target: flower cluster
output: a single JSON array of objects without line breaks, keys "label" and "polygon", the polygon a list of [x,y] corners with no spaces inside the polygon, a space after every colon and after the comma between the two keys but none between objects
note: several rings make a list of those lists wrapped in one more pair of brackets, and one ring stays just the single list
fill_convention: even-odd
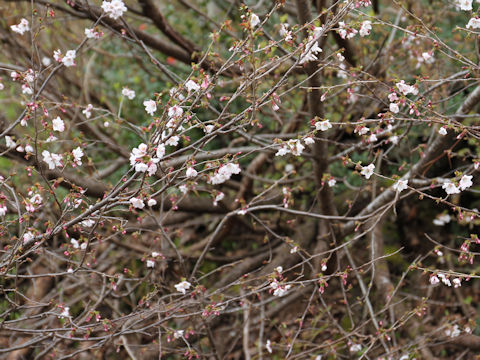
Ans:
[{"label": "flower cluster", "polygon": [[127,9],[125,5],[122,0],[111,0],[110,2],[108,1],[103,1],[102,5],[101,6],[105,13],[111,18],[115,20],[122,16],[125,11],[126,13]]}]

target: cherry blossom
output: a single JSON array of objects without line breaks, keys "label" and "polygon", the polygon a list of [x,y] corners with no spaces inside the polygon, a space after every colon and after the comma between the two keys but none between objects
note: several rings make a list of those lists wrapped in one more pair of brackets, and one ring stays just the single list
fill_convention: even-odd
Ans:
[{"label": "cherry blossom", "polygon": [[102,37],[103,36],[103,32],[99,32],[97,31],[93,28],[85,28],[84,33],[87,38],[92,39],[98,39]]},{"label": "cherry blossom", "polygon": [[372,22],[367,20],[362,23],[359,31],[359,35],[363,37],[367,36],[369,35],[372,28],[371,23]]},{"label": "cherry blossom", "polygon": [[62,156],[58,154],[52,153],[46,150],[45,149],[42,153],[43,161],[46,162],[50,170],[52,170],[56,168],[57,167],[62,167]]},{"label": "cherry blossom", "polygon": [[122,95],[126,97],[131,100],[133,100],[135,97],[135,91],[128,88],[129,87],[124,87],[122,90]]},{"label": "cherry blossom", "polygon": [[68,50],[64,56],[63,57],[61,61],[66,67],[70,67],[75,65],[76,51],[74,50]]},{"label": "cherry blossom", "polygon": [[188,167],[186,171],[186,177],[188,178],[192,178],[197,176],[198,172],[192,167]]},{"label": "cherry blossom", "polygon": [[471,18],[466,26],[466,28],[471,29],[469,28],[475,29],[479,29],[480,27],[480,18],[476,17],[472,17],[474,18]]},{"label": "cherry blossom", "polygon": [[145,111],[152,116],[153,116],[155,111],[157,110],[157,106],[155,101],[153,100],[145,100],[143,103],[143,104],[145,107]]},{"label": "cherry blossom", "polygon": [[64,122],[60,117],[56,117],[56,118],[52,120],[53,130],[58,132],[62,132],[65,130],[65,126]]},{"label": "cherry blossom", "polygon": [[250,18],[250,24],[251,28],[255,28],[259,23],[260,25],[260,20],[258,16],[254,13],[251,13]]},{"label": "cherry blossom", "polygon": [[439,226],[443,226],[451,221],[451,216],[448,214],[443,214],[437,217],[437,218],[433,220],[433,224]]},{"label": "cherry blossom", "polygon": [[368,166],[362,167],[361,174],[365,176],[366,179],[368,179],[372,176],[373,172],[374,168],[375,170],[375,165],[373,164],[369,164]]},{"label": "cherry blossom", "polygon": [[134,208],[143,209],[145,205],[142,199],[134,197],[133,197],[129,200],[130,202]]},{"label": "cherry blossom", "polygon": [[470,11],[473,9],[472,6],[472,1],[474,0],[455,0],[455,5],[461,10],[466,11]]},{"label": "cherry blossom", "polygon": [[239,165],[234,163],[228,163],[224,165],[223,165],[219,168],[214,176],[210,177],[209,182],[210,184],[215,185],[223,183],[228,180],[230,179],[233,174],[238,174],[242,171],[241,170]]},{"label": "cherry blossom", "polygon": [[91,116],[91,110],[93,110],[93,106],[92,104],[88,104],[86,108],[83,110],[82,111],[82,112],[85,116],[88,120]]},{"label": "cherry blossom", "polygon": [[84,156],[84,152],[83,151],[79,146],[72,151],[72,153],[74,157],[74,162],[77,166],[81,166],[82,164],[81,158]]},{"label": "cherry blossom", "polygon": [[399,107],[397,103],[390,103],[390,104],[389,108],[392,113],[398,113],[399,111]]},{"label": "cherry blossom", "polygon": [[446,127],[442,126],[439,130],[438,133],[443,136],[447,135],[447,132]]},{"label": "cherry blossom", "polygon": [[398,192],[402,192],[404,190],[408,188],[408,180],[399,180],[393,185],[393,189]]},{"label": "cherry blossom", "polygon": [[326,120],[315,122],[315,126],[316,130],[325,131],[326,131],[331,128],[332,128],[332,126],[329,120],[327,118]]},{"label": "cherry blossom", "polygon": [[463,175],[459,182],[459,189],[463,191],[472,186],[473,184],[472,180],[473,176],[471,175]]},{"label": "cherry blossom", "polygon": [[156,205],[157,203],[157,201],[155,199],[151,198],[150,198],[147,203],[148,206],[151,207]]},{"label": "cherry blossom", "polygon": [[155,266],[155,262],[152,260],[147,260],[146,263],[147,268],[154,268]]},{"label": "cherry blossom", "polygon": [[186,291],[191,287],[191,283],[187,281],[183,281],[179,283],[175,285],[174,285],[177,291],[181,292],[182,294],[186,294]]},{"label": "cherry blossom", "polygon": [[448,195],[460,193],[460,190],[456,185],[449,181],[446,181],[442,186],[442,187]]},{"label": "cherry blossom", "polygon": [[413,86],[406,84],[404,80],[402,80],[396,84],[397,87],[400,92],[405,96],[409,94],[417,95],[418,93],[418,89],[414,86]]},{"label": "cherry blossom", "polygon": [[319,27],[313,30],[313,34],[308,37],[306,41],[304,50],[300,56],[299,64],[303,64],[312,61],[318,60],[317,54],[322,52],[322,50],[318,44],[318,38],[323,30],[323,28]]},{"label": "cherry blossom", "polygon": [[199,90],[200,88],[201,87],[192,80],[188,80],[186,84],[185,83],[185,88],[190,92],[194,92]]},{"label": "cherry blossom", "polygon": [[9,148],[15,148],[17,146],[16,142],[9,136],[7,135],[5,136],[6,146]]},{"label": "cherry blossom", "polygon": [[352,28],[347,26],[343,21],[341,21],[337,24],[339,25],[339,29],[337,30],[339,34],[342,39],[349,39],[354,38],[358,31]]},{"label": "cherry blossom", "polygon": [[104,0],[101,6],[102,8],[109,17],[115,20],[122,16],[125,11],[126,13],[127,9],[123,1],[119,0],[112,0],[109,2]]},{"label": "cherry blossom", "polygon": [[12,31],[13,31],[21,35],[30,30],[28,19],[22,18],[19,24],[15,25],[13,25],[10,27]]}]

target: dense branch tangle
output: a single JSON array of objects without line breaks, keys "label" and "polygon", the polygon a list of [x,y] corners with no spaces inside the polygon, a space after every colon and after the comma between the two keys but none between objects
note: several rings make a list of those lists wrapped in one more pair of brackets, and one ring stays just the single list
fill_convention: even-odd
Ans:
[{"label": "dense branch tangle", "polygon": [[[0,255],[0,357],[8,359],[79,358],[213,358],[217,359],[306,358],[431,358],[471,353],[479,347],[471,305],[477,298],[475,256],[477,216],[475,191],[478,147],[477,105],[480,101],[475,38],[480,27],[464,8],[444,4],[442,11],[422,2],[369,5],[369,1],[248,1],[243,5],[234,1],[57,1],[2,1],[1,40],[1,164],[0,203],[2,251]],[[461,39],[451,35],[456,26]]]}]

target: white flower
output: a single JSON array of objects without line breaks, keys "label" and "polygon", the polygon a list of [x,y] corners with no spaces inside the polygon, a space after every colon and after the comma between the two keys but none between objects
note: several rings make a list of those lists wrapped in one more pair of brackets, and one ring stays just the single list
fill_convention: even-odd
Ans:
[{"label": "white flower", "polygon": [[266,348],[269,353],[272,353],[271,342],[270,340],[267,340],[266,344]]},{"label": "white flower", "polygon": [[367,20],[362,23],[362,24],[359,31],[360,36],[364,37],[369,35],[372,28],[371,23],[372,22]]},{"label": "white flower", "polygon": [[85,28],[84,32],[86,36],[86,37],[90,39],[95,38],[100,39],[103,34],[102,32],[98,32],[93,28]]},{"label": "white flower", "polygon": [[55,50],[53,56],[55,60],[55,61],[60,62],[61,62],[62,58],[62,54],[60,49],[56,49],[58,50]]},{"label": "white flower", "polygon": [[339,25],[339,29],[337,30],[339,34],[342,39],[348,39],[352,38],[356,35],[358,31],[352,28],[350,28],[342,21],[338,23]]},{"label": "white flower", "polygon": [[447,131],[445,127],[441,127],[438,132],[439,134],[443,136],[447,135]]},{"label": "white flower", "polygon": [[459,182],[459,186],[460,190],[464,191],[465,190],[473,185],[472,178],[474,177],[471,175],[463,175]]},{"label": "white flower", "polygon": [[152,252],[151,256],[154,258],[159,256],[162,255],[158,252]]},{"label": "white flower", "polygon": [[466,26],[466,28],[471,28],[476,29],[480,28],[480,18],[478,18],[474,17],[476,18],[471,18]]},{"label": "white flower", "polygon": [[369,137],[369,142],[371,142],[372,143],[377,141],[378,139],[376,135],[377,134],[372,133]]},{"label": "white flower", "polygon": [[228,164],[221,166],[218,170],[216,174],[209,179],[209,183],[213,185],[221,184],[230,179],[230,177],[234,174],[239,174],[241,171],[239,164],[229,163]]},{"label": "white flower", "polygon": [[418,94],[418,89],[414,86],[407,85],[404,80],[401,80],[400,82],[396,84],[397,87],[399,91],[405,95],[405,96],[411,93],[411,94],[416,95]]},{"label": "white flower", "polygon": [[5,135],[6,145],[9,148],[15,148],[17,145],[15,141],[9,136],[7,135],[6,137]]},{"label": "white flower", "polygon": [[306,147],[302,144],[301,144],[300,140],[292,140],[294,139],[287,141],[287,145],[290,147],[290,151],[293,155],[298,156],[300,156],[305,148]]},{"label": "white flower", "polygon": [[186,84],[185,83],[185,87],[189,92],[193,91],[195,92],[199,90],[200,88],[201,87],[192,80],[188,80]]},{"label": "white flower", "polygon": [[342,62],[346,59],[345,58],[341,53],[337,53],[336,55],[338,60],[341,62]]},{"label": "white flower", "polygon": [[275,271],[280,274],[283,272],[283,267],[281,266],[279,266],[275,268]]},{"label": "white flower", "polygon": [[6,215],[7,211],[8,210],[6,206],[2,204],[1,206],[0,204],[0,216],[2,216],[2,217]]},{"label": "white flower", "polygon": [[175,135],[176,136],[171,136],[165,143],[166,145],[173,146],[177,146],[179,141],[179,137]]},{"label": "white flower", "polygon": [[62,311],[60,315],[59,314],[59,318],[71,317],[70,316],[69,311],[69,307],[65,306]]},{"label": "white flower", "polygon": [[207,125],[204,130],[205,133],[208,134],[209,134],[214,130],[215,126],[213,125]]},{"label": "white flower", "polygon": [[152,260],[147,260],[146,263],[147,268],[154,268],[155,266],[155,262]]},{"label": "white flower", "polygon": [[171,106],[168,111],[168,117],[171,118],[176,118],[176,119],[180,118],[183,114],[183,110],[180,106],[177,105]]},{"label": "white flower", "polygon": [[442,185],[442,187],[448,195],[452,194],[456,194],[461,192],[460,191],[452,182],[448,181]]},{"label": "white flower", "polygon": [[84,156],[84,152],[83,151],[79,146],[72,151],[72,153],[74,157],[74,161],[76,165],[81,166],[82,164],[81,158]]},{"label": "white flower", "polygon": [[192,178],[197,176],[198,172],[192,167],[188,167],[186,171],[186,177],[188,178]]},{"label": "white flower", "polygon": [[163,144],[159,144],[157,147],[156,151],[156,155],[158,159],[164,158],[163,157],[165,154],[165,145]]},{"label": "white flower", "polygon": [[52,120],[53,129],[54,131],[63,132],[65,129],[65,125],[63,121],[60,117],[58,117]]},{"label": "white flower", "polygon": [[399,180],[393,185],[393,189],[398,192],[400,192],[408,188],[408,184],[407,186],[408,180]]},{"label": "white flower", "polygon": [[78,241],[76,239],[72,238],[70,242],[71,242],[72,246],[76,249],[80,248],[84,250],[85,249],[87,248],[87,242],[84,242],[80,245]]},{"label": "white flower", "polygon": [[73,66],[75,65],[76,51],[74,50],[68,50],[65,55],[62,59],[61,62],[67,67]]},{"label": "white flower", "polygon": [[434,63],[435,60],[432,52],[431,51],[429,52],[423,52],[422,54],[422,58],[425,63],[428,64]]},{"label": "white flower", "polygon": [[225,196],[226,195],[222,192],[219,192],[216,196],[213,203],[214,206],[217,206],[219,201],[221,201]]},{"label": "white flower", "polygon": [[144,108],[145,106],[145,111],[152,116],[153,116],[154,112],[157,110],[157,106],[155,101],[153,100],[146,100],[143,102]]},{"label": "white flower", "polygon": [[332,128],[332,125],[331,125],[329,120],[327,119],[328,120],[320,121],[316,122],[315,125],[316,130],[325,131],[326,131],[331,128]]},{"label": "white flower", "polygon": [[292,40],[293,38],[293,36],[292,31],[288,30],[289,26],[289,24],[287,23],[282,23],[279,31],[280,35],[284,38],[284,40],[288,42]]},{"label": "white flower", "polygon": [[368,179],[372,176],[373,172],[374,168],[375,170],[375,165],[373,164],[371,164],[365,167],[362,167],[361,174],[365,176],[366,179]]},{"label": "white flower", "polygon": [[461,287],[461,280],[460,278],[456,278],[452,280],[454,287],[455,288]]},{"label": "white flower", "polygon": [[46,67],[48,67],[51,63],[51,59],[45,56],[42,59],[42,64]]},{"label": "white flower", "polygon": [[359,352],[362,348],[363,347],[359,344],[352,344],[349,349],[350,352],[354,353]]},{"label": "white flower", "polygon": [[451,221],[451,218],[449,214],[443,214],[437,217],[437,218],[433,220],[433,224],[438,226],[442,226]]},{"label": "white flower", "polygon": [[299,64],[303,64],[312,61],[318,60],[317,54],[322,52],[322,49],[319,47],[318,42],[318,38],[316,34],[320,33],[321,29],[322,28],[316,28],[314,31],[314,35],[310,35],[307,39],[306,44],[305,42],[305,47],[300,56],[300,59]]},{"label": "white flower", "polygon": [[33,91],[29,85],[25,83],[25,84],[22,85],[22,93],[28,95],[34,94],[33,93]]},{"label": "white flower", "polygon": [[175,330],[173,334],[174,339],[177,339],[183,337],[184,331],[185,330]]},{"label": "white flower", "polygon": [[24,18],[22,18],[19,24],[11,26],[11,30],[21,35],[30,30],[29,25],[29,21]]},{"label": "white flower", "polygon": [[25,245],[31,242],[34,238],[34,234],[32,232],[28,231],[23,235],[23,244]]},{"label": "white flower", "polygon": [[283,286],[279,286],[274,290],[273,295],[279,297],[283,297],[288,291],[291,287],[291,285],[285,285]]},{"label": "white flower", "polygon": [[62,156],[58,154],[52,153],[46,150],[42,151],[43,161],[47,163],[50,170],[56,169],[54,168],[56,167],[60,167],[62,166],[61,159],[62,161]]},{"label": "white flower", "polygon": [[251,28],[255,28],[260,22],[260,20],[258,16],[256,14],[252,13],[250,17],[250,24]]},{"label": "white flower", "polygon": [[332,178],[328,180],[328,186],[330,187],[334,187],[336,184],[336,180],[333,178]]},{"label": "white flower", "polygon": [[143,157],[147,155],[148,146],[146,144],[142,143],[138,146],[139,147],[133,149],[130,155],[130,165],[134,166],[137,162],[137,160],[141,160]]},{"label": "white flower", "polygon": [[445,330],[445,335],[452,338],[457,337],[461,334],[461,331],[458,325],[456,323],[451,331],[450,329]]},{"label": "white flower", "polygon": [[399,107],[397,103],[390,103],[390,104],[389,108],[392,113],[398,113],[399,111]]},{"label": "white flower", "polygon": [[182,294],[186,294],[186,291],[191,287],[191,283],[190,283],[187,281],[183,281],[179,283],[175,285],[174,285],[177,291],[181,292]]},{"label": "white flower", "polygon": [[148,206],[151,207],[156,205],[157,203],[157,201],[155,199],[151,198],[150,198],[147,203]]},{"label": "white flower", "polygon": [[88,120],[91,116],[91,110],[93,109],[93,105],[92,104],[88,104],[87,106],[82,112]]},{"label": "white flower", "polygon": [[289,153],[290,152],[286,145],[282,145],[282,146],[277,152],[275,155],[276,156],[283,156]]},{"label": "white flower", "polygon": [[128,201],[134,206],[132,207],[137,208],[141,209],[144,208],[145,205],[142,199],[133,197]]},{"label": "white flower", "polygon": [[146,172],[148,169],[148,165],[144,163],[140,162],[139,162],[135,164],[135,171],[138,172]]},{"label": "white flower", "polygon": [[472,4],[472,0],[456,0],[455,3],[455,4],[457,8],[458,9],[466,11],[470,11],[473,9]]},{"label": "white flower", "polygon": [[113,0],[109,2],[104,0],[101,7],[109,17],[113,19],[117,19],[123,15],[123,13],[127,11],[127,9],[123,1],[119,0]]},{"label": "white flower", "polygon": [[389,139],[389,140],[392,144],[397,145],[399,141],[399,137],[395,135],[393,137],[392,135]]},{"label": "white flower", "polygon": [[314,143],[316,141],[312,138],[314,137],[309,137],[311,136],[304,138],[304,141],[306,145],[310,145]]},{"label": "white flower", "polygon": [[122,90],[122,95],[126,97],[131,100],[135,98],[135,91],[128,88],[129,87],[124,87]]}]

